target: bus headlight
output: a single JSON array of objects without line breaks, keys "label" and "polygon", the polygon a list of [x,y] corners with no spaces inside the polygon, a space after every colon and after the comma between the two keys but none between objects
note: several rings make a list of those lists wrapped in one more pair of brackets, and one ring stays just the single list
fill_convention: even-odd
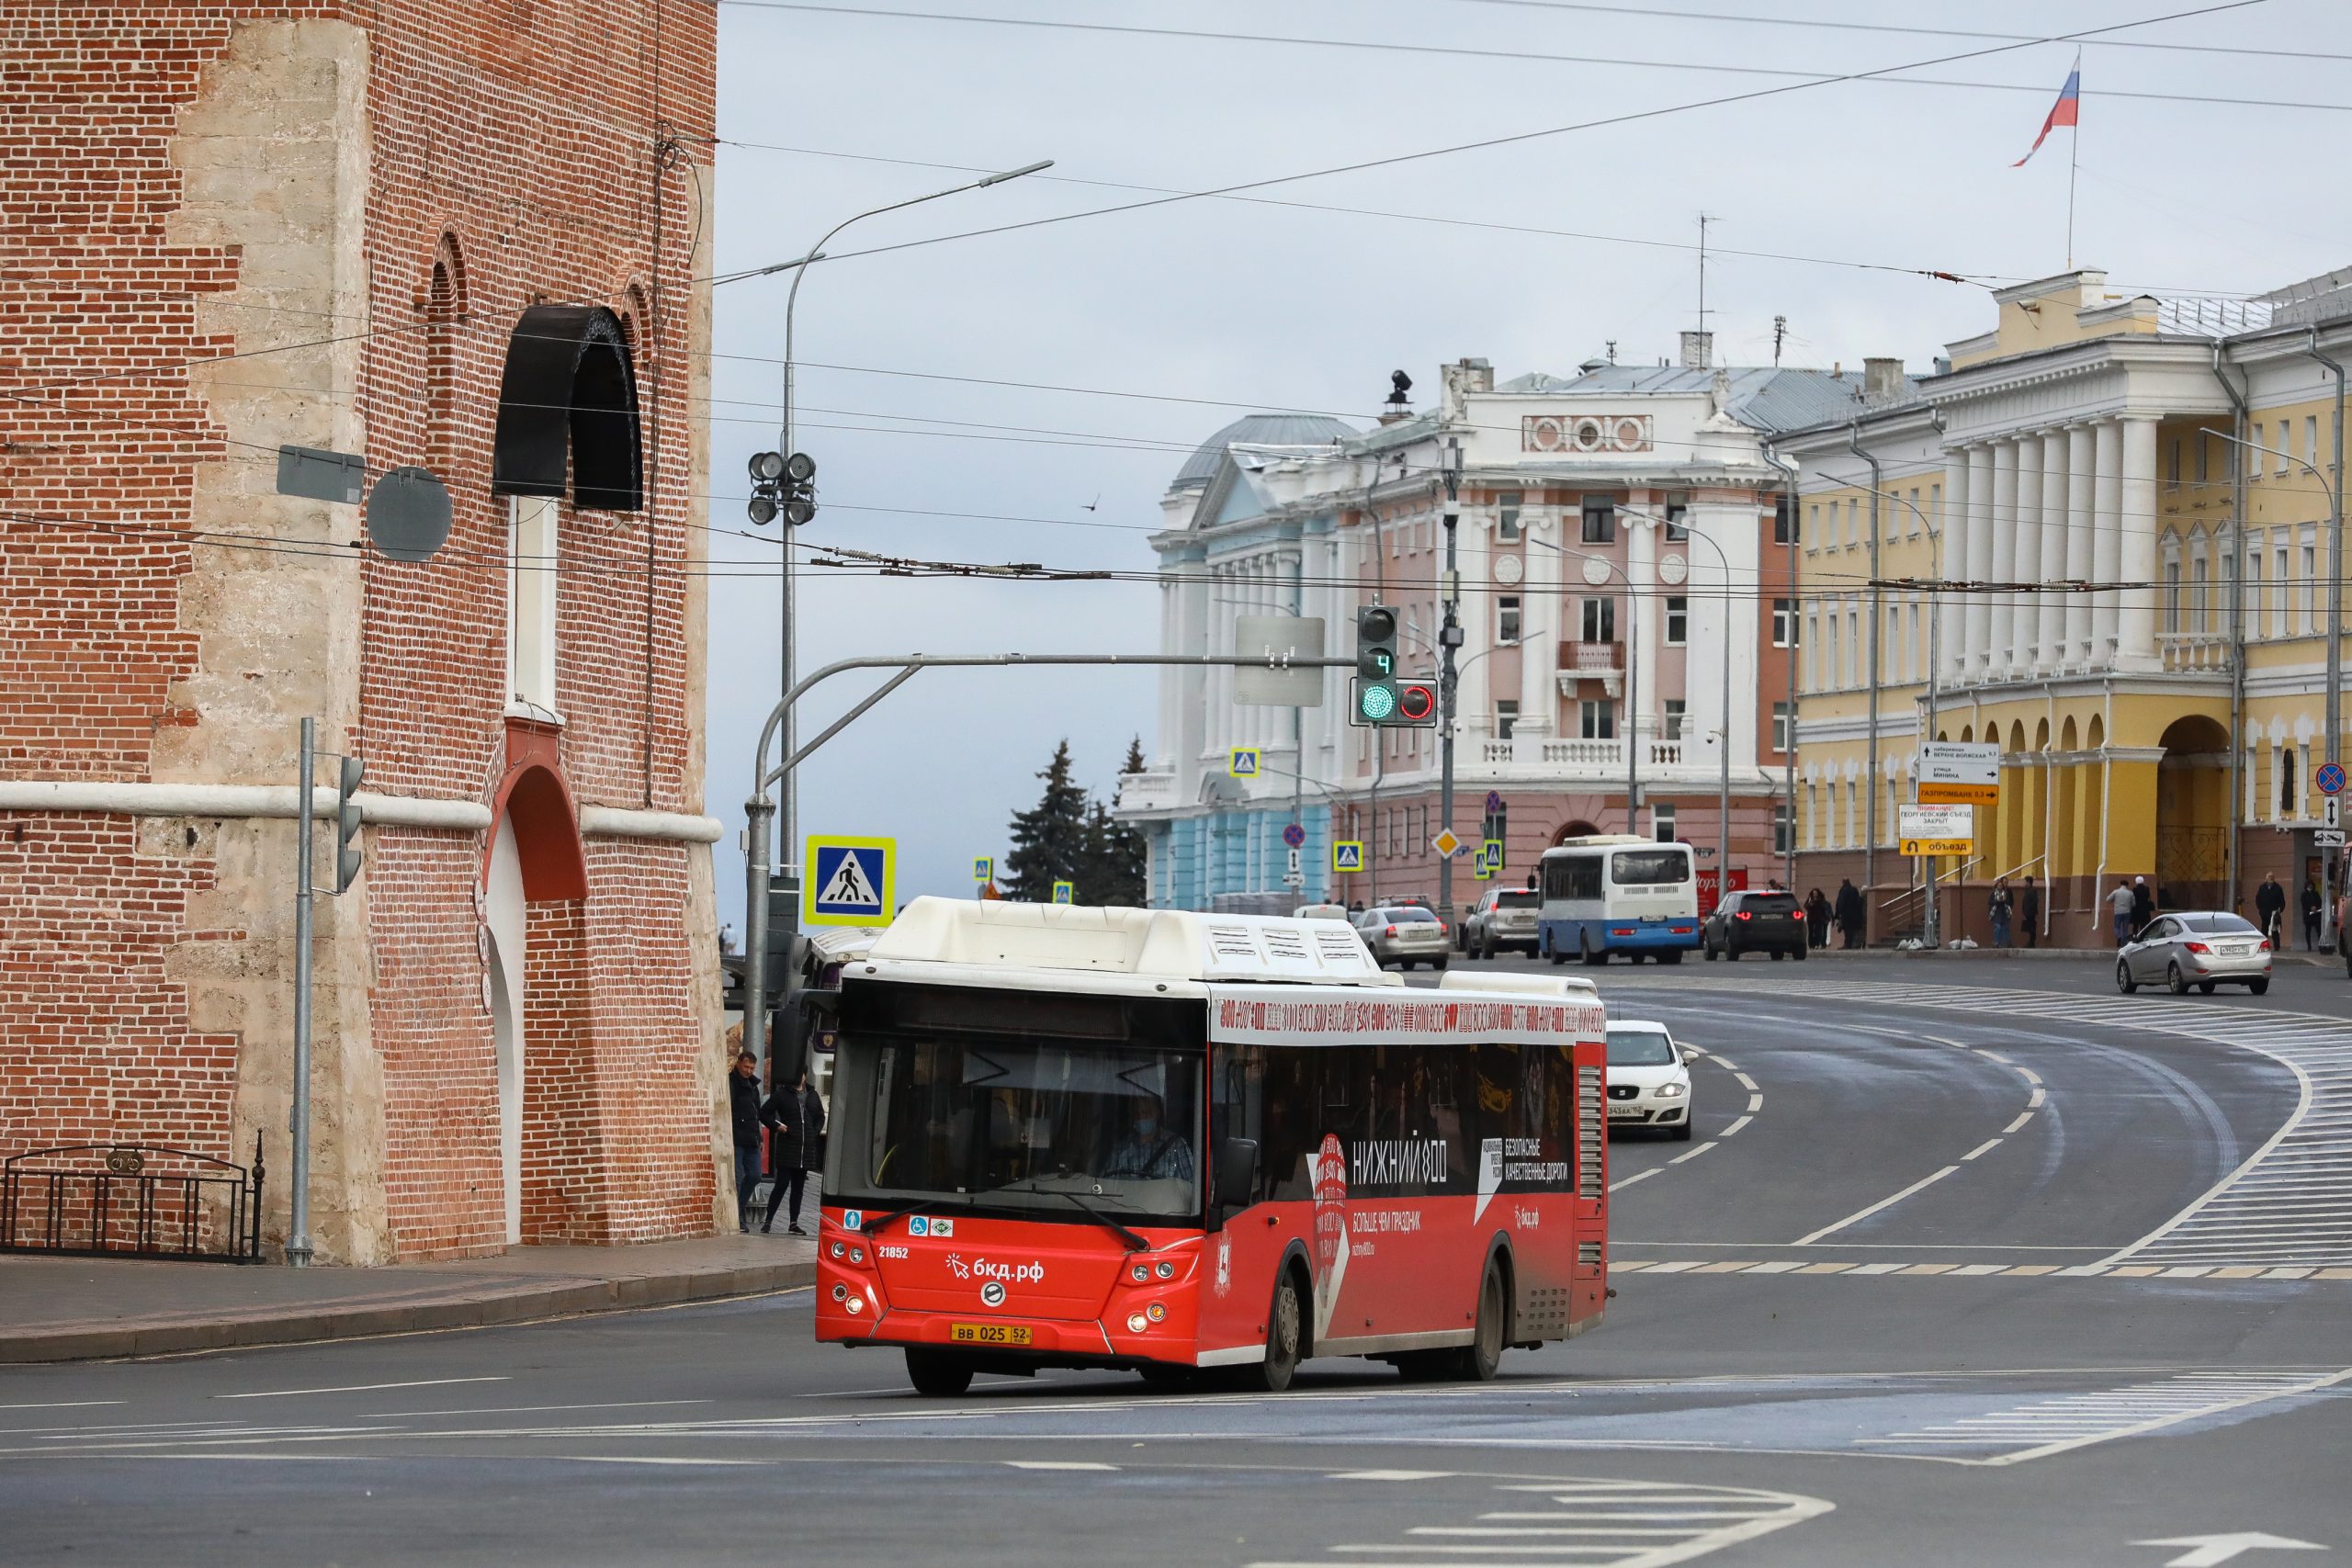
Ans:
[{"label": "bus headlight", "polygon": [[849,1249],[849,1261],[853,1264],[863,1264],[865,1258],[865,1249],[861,1247],[854,1247]]},{"label": "bus headlight", "polygon": [[1141,1313],[1130,1315],[1126,1321],[1126,1326],[1131,1333],[1140,1333],[1145,1331],[1148,1325],[1146,1317]]},{"label": "bus headlight", "polygon": [[1171,1280],[1175,1272],[1175,1265],[1170,1260],[1161,1260],[1156,1264],[1153,1270],[1157,1278],[1162,1280]]},{"label": "bus headlight", "polygon": [[831,1244],[831,1256],[837,1259],[841,1258],[844,1256],[845,1248],[843,1244],[837,1240]]},{"label": "bus headlight", "polygon": [[1150,1277],[1148,1268],[1140,1262],[1131,1268],[1131,1279],[1136,1282],[1148,1282]]},{"label": "bus headlight", "polygon": [[843,1303],[846,1311],[854,1315],[861,1313],[865,1304],[862,1298],[852,1296]]}]

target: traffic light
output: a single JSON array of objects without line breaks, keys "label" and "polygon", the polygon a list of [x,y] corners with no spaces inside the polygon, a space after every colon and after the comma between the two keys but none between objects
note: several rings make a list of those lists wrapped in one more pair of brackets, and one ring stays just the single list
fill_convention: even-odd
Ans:
[{"label": "traffic light", "polygon": [[341,759],[338,796],[336,876],[334,891],[339,894],[348,889],[360,872],[364,857],[358,842],[363,818],[356,798],[364,773],[364,762],[356,758],[346,756]]},{"label": "traffic light", "polygon": [[1394,677],[1397,662],[1397,618],[1393,607],[1374,604],[1358,608],[1356,660],[1358,677],[1353,685],[1352,723],[1379,726],[1396,722],[1398,706],[1397,684]]}]

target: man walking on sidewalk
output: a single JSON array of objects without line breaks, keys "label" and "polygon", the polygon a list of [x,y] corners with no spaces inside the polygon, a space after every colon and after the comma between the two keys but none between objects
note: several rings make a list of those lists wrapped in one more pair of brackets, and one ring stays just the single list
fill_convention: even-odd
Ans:
[{"label": "man walking on sidewalk", "polygon": [[738,1055],[729,1082],[739,1214],[739,1232],[749,1233],[753,1190],[760,1178],[762,1145],[761,1100],[756,1080],[757,1060],[748,1050]]},{"label": "man walking on sidewalk", "polygon": [[2109,897],[2115,945],[2120,949],[2129,943],[2135,929],[2132,922],[2135,900],[2131,884],[2120,881]]},{"label": "man walking on sidewalk", "polygon": [[1842,933],[1842,947],[1847,950],[1858,949],[1861,945],[1866,917],[1863,897],[1849,879],[1843,879],[1835,902],[1836,916]]},{"label": "man walking on sidewalk", "polygon": [[2274,874],[2267,874],[2257,888],[2255,899],[2258,927],[2276,950],[2284,948],[2283,913],[2287,906],[2287,895]]},{"label": "man walking on sidewalk", "polygon": [[2023,878],[2023,886],[2018,899],[2018,913],[2022,928],[2024,945],[2029,948],[2038,947],[2038,935],[2041,914],[2041,893],[2033,876],[2030,874]]}]

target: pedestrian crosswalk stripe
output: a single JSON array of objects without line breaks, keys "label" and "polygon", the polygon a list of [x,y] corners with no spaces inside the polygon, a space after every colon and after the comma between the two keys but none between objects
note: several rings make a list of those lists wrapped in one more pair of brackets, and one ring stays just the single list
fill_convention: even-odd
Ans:
[{"label": "pedestrian crosswalk stripe", "polygon": [[1611,1273],[1658,1275],[1839,1275],[1847,1278],[1881,1277],[1978,1279],[2093,1278],[2132,1280],[2154,1279],[2176,1280],[2352,1280],[2352,1266],[2313,1267],[2245,1265],[2236,1266],[2131,1264],[1959,1264],[1939,1260],[1865,1262],[1740,1259],[1635,1259],[1610,1260]]}]

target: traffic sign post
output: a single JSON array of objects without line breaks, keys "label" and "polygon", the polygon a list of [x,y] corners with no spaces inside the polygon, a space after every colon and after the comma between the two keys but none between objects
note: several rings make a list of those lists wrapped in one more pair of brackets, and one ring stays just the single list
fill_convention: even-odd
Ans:
[{"label": "traffic sign post", "polygon": [[2001,750],[1997,743],[1922,741],[1918,746],[1917,798],[1920,805],[1996,805],[1999,798],[1998,773]]},{"label": "traffic sign post", "polygon": [[1227,770],[1229,776],[1238,779],[1255,778],[1261,775],[1261,750],[1255,747],[1234,747],[1229,750]]},{"label": "traffic sign post", "polygon": [[1903,804],[1898,806],[1898,852],[1906,857],[1918,858],[1973,853],[1973,806],[1962,804]]},{"label": "traffic sign post", "polygon": [[1285,845],[1295,852],[1300,849],[1304,844],[1306,836],[1304,828],[1295,822],[1285,826],[1282,833],[1282,839]]},{"label": "traffic sign post", "polygon": [[1430,847],[1442,858],[1451,860],[1462,849],[1464,841],[1449,828],[1442,828],[1430,840]]},{"label": "traffic sign post", "polygon": [[888,924],[894,906],[895,841],[886,838],[810,836],[806,840],[806,863],[810,873],[803,881],[802,922],[808,926],[877,926]]},{"label": "traffic sign post", "polygon": [[2346,782],[2346,771],[2341,763],[2330,760],[2316,770],[2314,776],[2315,786],[2322,795],[2333,797],[2344,792]]},{"label": "traffic sign post", "polygon": [[1334,840],[1332,846],[1332,869],[1335,874],[1355,874],[1363,870],[1363,846],[1361,840]]}]

